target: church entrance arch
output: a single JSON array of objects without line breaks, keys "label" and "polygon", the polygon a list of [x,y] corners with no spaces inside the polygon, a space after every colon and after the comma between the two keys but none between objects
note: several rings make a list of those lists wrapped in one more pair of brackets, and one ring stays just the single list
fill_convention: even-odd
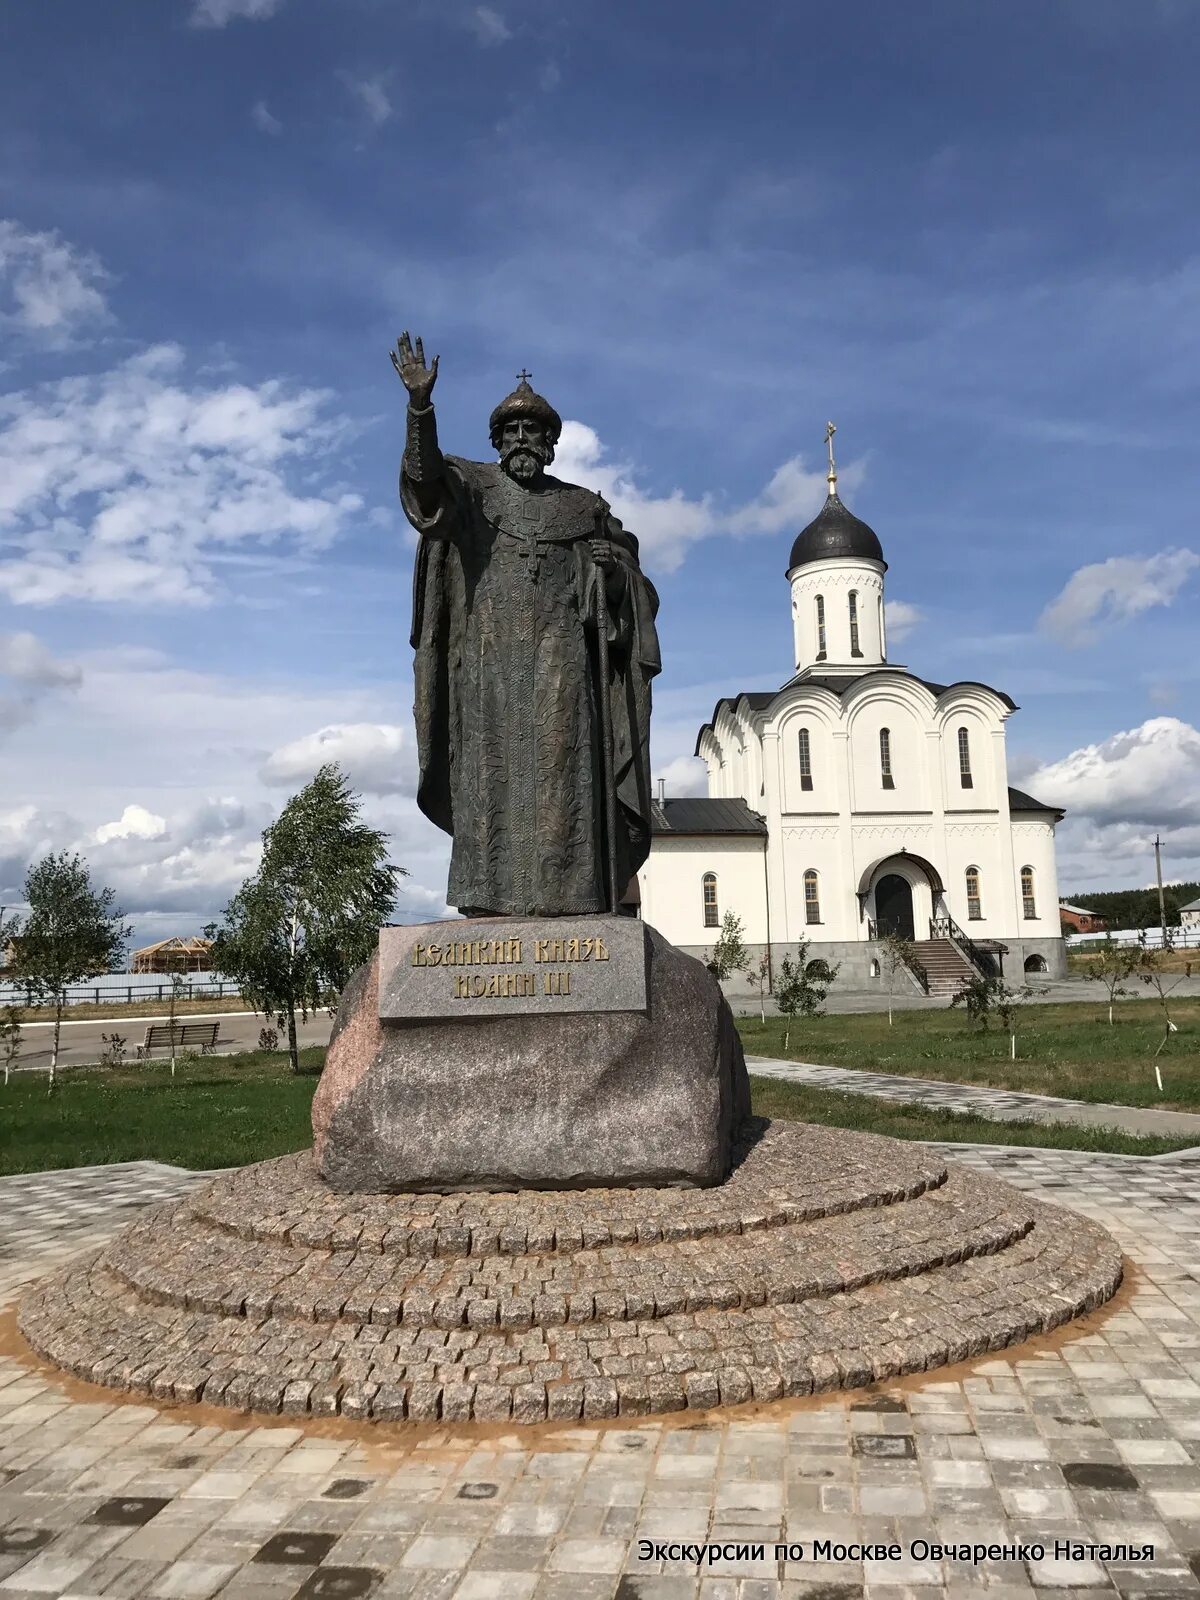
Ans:
[{"label": "church entrance arch", "polygon": [[912,887],[908,880],[898,874],[890,873],[883,876],[876,882],[875,891],[876,924],[880,937],[893,935],[912,941],[915,935]]}]

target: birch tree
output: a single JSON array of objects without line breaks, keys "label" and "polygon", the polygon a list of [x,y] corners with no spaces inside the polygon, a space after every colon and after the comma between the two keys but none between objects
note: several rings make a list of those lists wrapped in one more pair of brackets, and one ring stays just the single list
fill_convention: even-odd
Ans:
[{"label": "birch tree", "polygon": [[213,940],[213,968],[238,979],[244,998],[259,1012],[277,1015],[286,1028],[291,1071],[298,1074],[297,1013],[303,1021],[322,1008],[332,1010],[351,973],[374,954],[379,929],[394,905],[401,869],[387,863],[387,835],[363,825],[360,801],[336,763],[323,766],[307,786],[289,800],[275,823],[264,832],[260,871],[246,881],[225,909],[223,923],[204,930]]},{"label": "birch tree", "polygon": [[114,904],[114,890],[93,887],[85,859],[62,852],[51,854],[29,868],[23,892],[30,909],[15,943],[12,976],[26,987],[35,1003],[54,1006],[54,1030],[47,1093],[55,1092],[62,1018],[67,987],[88,977],[119,968],[130,934]]}]

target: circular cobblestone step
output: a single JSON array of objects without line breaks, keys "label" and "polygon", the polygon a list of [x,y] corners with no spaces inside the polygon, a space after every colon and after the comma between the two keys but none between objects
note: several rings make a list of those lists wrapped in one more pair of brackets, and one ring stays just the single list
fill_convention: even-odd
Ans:
[{"label": "circular cobblestone step", "polygon": [[943,1186],[905,1203],[736,1234],[644,1244],[602,1246],[561,1254],[401,1258],[374,1251],[306,1250],[289,1242],[249,1240],[214,1230],[186,1203],[131,1226],[105,1253],[105,1266],[129,1288],[156,1302],[227,1315],[428,1327],[505,1327],[661,1318],[676,1312],[787,1303],[926,1271],[969,1256],[993,1253],[1011,1244],[1034,1226],[1032,1207],[1005,1191],[956,1172]]},{"label": "circular cobblestone step", "polygon": [[68,1267],[28,1294],[19,1313],[24,1335],[37,1350],[80,1377],[164,1399],[213,1402],[237,1409],[411,1421],[594,1418],[713,1406],[862,1384],[974,1356],[1049,1329],[1111,1296],[1121,1279],[1120,1254],[1104,1230],[1070,1212],[1039,1206],[997,1181],[941,1164],[926,1151],[865,1135],[776,1123],[753,1131],[734,1179],[717,1191],[614,1191],[607,1239],[596,1194],[345,1197],[326,1192],[304,1156],[269,1162],[218,1179],[194,1198],[147,1213],[86,1264]]},{"label": "circular cobblestone step", "polygon": [[925,1149],[861,1134],[851,1145],[842,1130],[752,1119],[736,1149],[734,1169],[725,1183],[710,1189],[587,1189],[555,1192],[369,1195],[336,1193],[318,1180],[311,1150],[257,1164],[220,1177],[185,1203],[197,1217],[241,1238],[285,1242],[315,1250],[375,1252],[416,1258],[564,1253],[613,1244],[644,1244],[756,1231],[910,1199],[946,1181],[946,1163]]}]

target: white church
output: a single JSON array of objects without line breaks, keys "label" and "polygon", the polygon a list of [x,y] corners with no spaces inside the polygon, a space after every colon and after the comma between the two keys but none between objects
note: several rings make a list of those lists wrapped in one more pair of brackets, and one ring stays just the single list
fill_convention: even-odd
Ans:
[{"label": "white church", "polygon": [[769,952],[773,968],[804,939],[813,956],[840,963],[838,985],[868,989],[888,980],[883,936],[894,931],[917,944],[911,983],[934,994],[951,994],[973,970],[999,971],[1018,983],[1025,973],[1065,973],[1053,834],[1063,813],[1008,785],[1006,721],[1017,708],[1008,694],[978,682],[930,683],[888,659],[884,598],[886,563],[878,536],[839,499],[830,425],[829,494],[820,514],[795,538],[788,565],[795,670],[779,690],[722,697],[698,735],[695,752],[708,767],[708,798],[660,798],[655,805],[651,854],[638,876],[641,916],[678,946],[703,959],[711,950],[726,912],[736,913],[753,956]]}]

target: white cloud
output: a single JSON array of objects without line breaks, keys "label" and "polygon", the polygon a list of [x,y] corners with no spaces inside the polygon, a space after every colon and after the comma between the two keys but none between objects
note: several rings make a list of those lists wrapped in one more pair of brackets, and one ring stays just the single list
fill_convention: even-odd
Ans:
[{"label": "white cloud", "polygon": [[375,127],[382,126],[393,114],[393,105],[385,83],[385,74],[378,74],[372,77],[361,77],[342,70],[339,76],[344,85],[358,102],[368,121]]},{"label": "white cloud", "polygon": [[512,37],[511,30],[502,15],[491,6],[478,5],[471,12],[468,21],[470,27],[480,45],[484,47],[496,46],[505,42]]},{"label": "white cloud", "polygon": [[1154,871],[1153,840],[1158,835],[1163,840],[1165,873],[1170,880],[1200,875],[1200,730],[1179,719],[1165,715],[1079,749],[1018,779],[1021,785],[1043,801],[1063,806],[1069,815],[1059,830],[1059,879],[1065,890],[1071,883],[1082,889],[1150,882]]},{"label": "white cloud", "polygon": [[59,688],[78,686],[83,674],[76,664],[57,659],[31,632],[14,633],[0,633],[0,678],[6,678],[19,687],[15,693],[0,692],[0,733],[7,733],[33,720],[38,702],[49,692]]},{"label": "white cloud", "polygon": [[1158,825],[1200,823],[1200,731],[1176,717],[1153,717],[1134,729],[1117,733],[1104,742],[1079,748],[1058,761],[1038,768],[1028,780],[1037,797],[1103,824],[1118,822]]},{"label": "white cloud", "polygon": [[14,327],[55,347],[111,319],[102,287],[107,277],[97,258],[70,245],[54,232],[31,232],[12,219],[0,219],[0,327]]},{"label": "white cloud", "polygon": [[924,612],[916,605],[905,601],[887,599],[885,603],[885,627],[889,645],[900,642],[924,621]]},{"label": "white cloud", "polygon": [[1079,568],[1052,602],[1043,611],[1039,626],[1069,645],[1078,646],[1091,642],[1095,636],[1094,625],[1126,621],[1157,605],[1170,605],[1200,563],[1200,555],[1188,549],[1169,549],[1147,557],[1115,557]]},{"label": "white cloud", "polygon": [[[80,850],[98,883],[112,886],[135,931],[135,941],[197,930],[216,916],[260,860],[262,832],[279,814],[283,793],[260,776],[272,753],[307,750],[308,761],[294,755],[297,788],[323,760],[342,759],[364,798],[364,818],[389,835],[391,858],[412,872],[402,885],[397,916],[422,919],[444,914],[449,839],[421,816],[415,805],[412,738],[385,720],[411,701],[411,683],[389,683],[372,690],[225,675],[176,667],[156,652],[128,647],[91,652],[82,657],[83,681],[58,714],[52,736],[41,737],[36,727],[22,733],[20,774],[0,770],[0,806],[21,805],[0,815],[0,903],[16,901],[29,863],[52,849]],[[74,817],[60,813],[64,751],[69,749]],[[322,742],[313,725],[337,735]],[[278,785],[293,782],[279,770]]]},{"label": "white cloud", "polygon": [[83,674],[78,664],[57,659],[31,632],[0,634],[0,673],[22,683],[41,688],[78,685]]},{"label": "white cloud", "polygon": [[282,132],[283,126],[282,122],[272,114],[264,101],[260,99],[252,107],[251,116],[255,125],[261,131],[272,136],[277,136]]},{"label": "white cloud", "polygon": [[6,811],[0,811],[0,901],[11,906],[20,902],[21,892],[29,865],[49,852],[65,847],[74,832],[74,822],[62,813],[45,810],[28,803]]},{"label": "white cloud", "polygon": [[192,8],[189,20],[192,27],[205,28],[222,28],[233,19],[264,20],[272,16],[281,8],[285,0],[192,0]]},{"label": "white cloud", "polygon": [[95,843],[102,844],[125,839],[154,840],[162,839],[167,831],[165,819],[136,804],[130,804],[125,807],[119,819],[102,825],[96,829],[93,838]]},{"label": "white cloud", "polygon": [[40,389],[0,396],[0,552],[0,593],[21,604],[49,604],[66,599],[169,605],[206,604],[217,590],[211,562],[237,548],[281,543],[309,552],[328,546],[363,503],[356,493],[313,487],[314,465],[338,436],[338,425],[325,412],[326,396],[319,391],[291,388],[280,381],[207,387],[186,378],[183,351],[160,344],[99,375],[66,379]]},{"label": "white cloud", "polygon": [[337,762],[347,774],[352,787],[374,795],[415,794],[415,768],[410,755],[408,738],[398,725],[357,723],[331,725],[284,745],[272,752],[261,770],[262,780],[269,785],[305,784],[324,763]]},{"label": "white cloud", "polygon": [[[658,497],[640,486],[631,464],[606,459],[606,450],[595,430],[580,421],[565,421],[553,468],[554,475],[602,492],[622,521],[638,538],[647,564],[667,573],[677,570],[692,543],[730,531],[737,535],[775,535],[799,529],[816,513],[825,498],[826,484],[823,470],[807,471],[798,457],[781,464],[758,496],[741,506],[723,510],[709,493],[694,500],[679,489]],[[842,476],[851,487],[862,479],[862,466],[849,468]]]},{"label": "white cloud", "polygon": [[706,763],[696,757],[681,755],[654,770],[653,795],[656,800],[659,793],[659,779],[665,780],[665,794],[667,799],[687,797],[704,797],[708,795],[708,769]]}]

